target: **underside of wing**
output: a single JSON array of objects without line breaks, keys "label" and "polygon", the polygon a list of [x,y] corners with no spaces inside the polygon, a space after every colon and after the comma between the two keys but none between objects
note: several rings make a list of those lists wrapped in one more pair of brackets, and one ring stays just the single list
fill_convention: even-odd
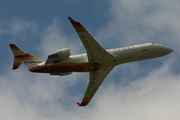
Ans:
[{"label": "underside of wing", "polygon": [[96,63],[102,63],[107,62],[107,61],[112,59],[113,56],[101,47],[96,41],[88,32],[81,24],[82,23],[77,22],[71,18],[69,17],[68,17],[75,29],[78,35],[84,46],[86,50],[89,62]]},{"label": "underside of wing", "polygon": [[103,82],[105,78],[114,67],[115,66],[106,66],[108,67],[104,67],[97,71],[91,72],[90,73],[89,80],[90,78],[88,86],[86,90],[85,94],[81,103],[77,102],[78,105],[81,106],[85,106],[89,103],[96,92],[100,86],[102,82]]}]

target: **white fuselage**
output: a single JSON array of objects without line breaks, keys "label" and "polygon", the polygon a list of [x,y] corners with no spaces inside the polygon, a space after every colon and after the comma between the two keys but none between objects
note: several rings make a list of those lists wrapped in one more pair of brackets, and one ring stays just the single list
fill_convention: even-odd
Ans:
[{"label": "white fuselage", "polygon": [[[107,61],[107,63],[102,63],[105,65],[116,65],[131,62],[143,60],[155,58],[163,56],[168,54],[172,52],[173,50],[163,45],[159,44],[149,43],[144,43],[146,44],[142,44],[130,46],[120,48],[108,49],[107,52],[109,52],[113,57],[113,61]],[[88,62],[87,54],[80,54],[78,55],[73,55],[71,56],[67,59],[60,61],[62,62],[73,63]]]}]

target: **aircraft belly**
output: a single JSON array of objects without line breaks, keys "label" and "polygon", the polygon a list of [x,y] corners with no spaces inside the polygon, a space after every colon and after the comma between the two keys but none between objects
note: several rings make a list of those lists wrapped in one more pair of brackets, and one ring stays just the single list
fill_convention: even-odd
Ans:
[{"label": "aircraft belly", "polygon": [[[61,72],[59,73],[64,72],[89,72],[93,71],[95,67],[94,66],[92,63],[91,63],[85,62],[87,63],[61,63],[50,65],[47,66],[47,65],[36,67],[30,68],[28,69],[32,72],[47,73],[56,73]],[[100,65],[96,66],[99,69],[103,66],[99,64]]]}]

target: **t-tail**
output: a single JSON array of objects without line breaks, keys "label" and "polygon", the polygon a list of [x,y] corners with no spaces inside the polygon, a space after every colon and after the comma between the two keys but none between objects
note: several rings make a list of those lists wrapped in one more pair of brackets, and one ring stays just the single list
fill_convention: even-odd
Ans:
[{"label": "t-tail", "polygon": [[24,65],[25,65],[29,68],[41,65],[43,63],[45,63],[43,61],[29,54],[24,52],[14,44],[10,44],[10,47],[14,55],[14,59],[13,68],[11,69],[15,70],[13,69],[18,69],[18,67],[22,64],[20,63],[24,63]]}]

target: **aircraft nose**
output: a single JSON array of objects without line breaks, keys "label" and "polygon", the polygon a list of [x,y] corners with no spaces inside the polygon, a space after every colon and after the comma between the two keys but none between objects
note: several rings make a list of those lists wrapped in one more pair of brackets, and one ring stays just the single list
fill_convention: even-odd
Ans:
[{"label": "aircraft nose", "polygon": [[168,54],[174,51],[170,48],[169,47],[165,47],[165,51],[167,55]]}]

